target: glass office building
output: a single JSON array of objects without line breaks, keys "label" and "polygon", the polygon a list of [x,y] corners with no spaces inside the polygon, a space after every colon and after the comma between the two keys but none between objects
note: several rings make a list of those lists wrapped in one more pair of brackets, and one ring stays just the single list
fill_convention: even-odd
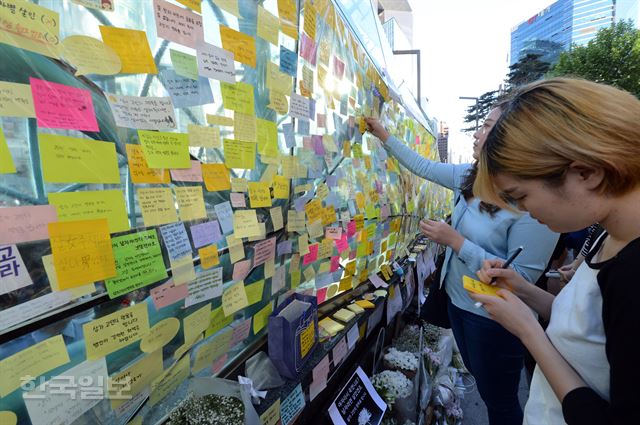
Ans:
[{"label": "glass office building", "polygon": [[[566,50],[573,44],[584,45],[594,38],[599,29],[612,24],[616,18],[616,10],[620,8],[615,0],[559,0],[530,18],[516,26],[511,33],[511,41],[510,64],[516,63],[520,58],[529,53],[542,55],[542,60],[555,63],[561,51]],[[625,4],[625,10],[634,9],[626,3],[632,3],[636,0],[617,2]],[[627,11],[624,16],[634,18],[633,14]]]}]

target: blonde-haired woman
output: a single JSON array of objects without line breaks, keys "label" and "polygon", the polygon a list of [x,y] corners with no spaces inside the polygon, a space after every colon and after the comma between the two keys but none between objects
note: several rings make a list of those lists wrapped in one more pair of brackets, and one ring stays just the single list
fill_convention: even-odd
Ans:
[{"label": "blonde-haired woman", "polygon": [[[640,101],[628,93],[605,85],[574,79],[552,79],[525,86],[504,108],[503,113],[488,136],[480,155],[478,174],[473,192],[482,199],[501,206],[513,204],[556,232],[576,231],[597,222],[605,229],[567,286],[555,297],[528,283],[512,269],[502,270],[500,261],[487,261],[477,275],[486,283],[495,277],[501,289],[498,297],[471,294],[472,298],[482,303],[493,318],[520,338],[537,362],[525,413],[525,424],[640,424],[640,366],[640,345],[636,339],[640,330],[640,280],[637,273],[640,260]],[[532,315],[530,308],[551,321],[545,333]]]}]

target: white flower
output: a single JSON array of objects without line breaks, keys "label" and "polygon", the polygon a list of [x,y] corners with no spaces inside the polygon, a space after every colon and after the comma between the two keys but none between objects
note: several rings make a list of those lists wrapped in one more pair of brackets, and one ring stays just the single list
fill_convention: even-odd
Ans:
[{"label": "white flower", "polygon": [[373,376],[371,380],[374,387],[390,406],[393,404],[397,398],[405,398],[412,394],[413,387],[412,382],[408,379],[400,372],[387,370]]},{"label": "white flower", "polygon": [[372,415],[365,407],[363,410],[361,410],[358,416],[358,424],[361,425],[367,425],[371,419]]},{"label": "white flower", "polygon": [[403,351],[399,351],[395,348],[391,347],[388,352],[388,353],[384,355],[384,360],[392,367],[403,370],[412,371],[417,370],[418,366],[418,358],[413,354],[409,352]]}]

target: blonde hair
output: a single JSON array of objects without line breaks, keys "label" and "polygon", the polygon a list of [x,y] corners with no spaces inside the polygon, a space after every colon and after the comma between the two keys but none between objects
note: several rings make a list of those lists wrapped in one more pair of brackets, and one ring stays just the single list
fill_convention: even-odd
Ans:
[{"label": "blonde hair", "polygon": [[578,79],[556,78],[529,84],[518,91],[503,107],[503,112],[488,136],[480,154],[478,172],[473,189],[475,195],[484,201],[505,208],[509,208],[495,184],[494,177],[501,172],[521,179],[542,179],[553,185],[557,185],[563,181],[569,165],[575,160],[603,170],[605,176],[598,189],[599,193],[621,195],[635,188],[640,182],[640,101],[629,93],[609,86]]}]

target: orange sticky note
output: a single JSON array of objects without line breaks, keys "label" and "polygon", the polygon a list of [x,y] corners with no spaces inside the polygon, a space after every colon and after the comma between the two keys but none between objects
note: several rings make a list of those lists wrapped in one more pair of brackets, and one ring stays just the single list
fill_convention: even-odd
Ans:
[{"label": "orange sticky note", "polygon": [[220,34],[223,48],[234,53],[234,59],[242,63],[246,64],[255,68],[256,64],[256,49],[255,38],[246,34],[234,30],[224,25],[220,25]]},{"label": "orange sticky note", "polygon": [[199,249],[199,253],[202,269],[208,269],[218,264],[219,264],[219,258],[217,246],[213,245]]},{"label": "orange sticky note", "polygon": [[55,268],[60,290],[68,289],[116,276],[115,262],[112,249],[107,219],[77,221],[49,223],[49,233]]},{"label": "orange sticky note", "polygon": [[141,145],[126,144],[126,149],[128,160],[129,168],[131,175],[132,182],[135,184],[142,184],[146,183],[155,184],[166,184],[170,183],[170,175],[168,169],[153,169],[149,168]]},{"label": "orange sticky note", "polygon": [[103,42],[114,50],[120,58],[122,63],[121,73],[141,73],[158,74],[157,69],[149,45],[146,33],[143,31],[107,26],[99,26]]},{"label": "orange sticky note", "polygon": [[204,182],[205,182],[206,190],[211,192],[216,191],[231,190],[231,185],[229,172],[224,164],[202,164],[202,174]]},{"label": "orange sticky note", "polygon": [[468,276],[463,276],[463,286],[467,291],[483,295],[498,296],[496,292],[502,288],[495,286],[486,284],[483,282],[474,279]]}]

